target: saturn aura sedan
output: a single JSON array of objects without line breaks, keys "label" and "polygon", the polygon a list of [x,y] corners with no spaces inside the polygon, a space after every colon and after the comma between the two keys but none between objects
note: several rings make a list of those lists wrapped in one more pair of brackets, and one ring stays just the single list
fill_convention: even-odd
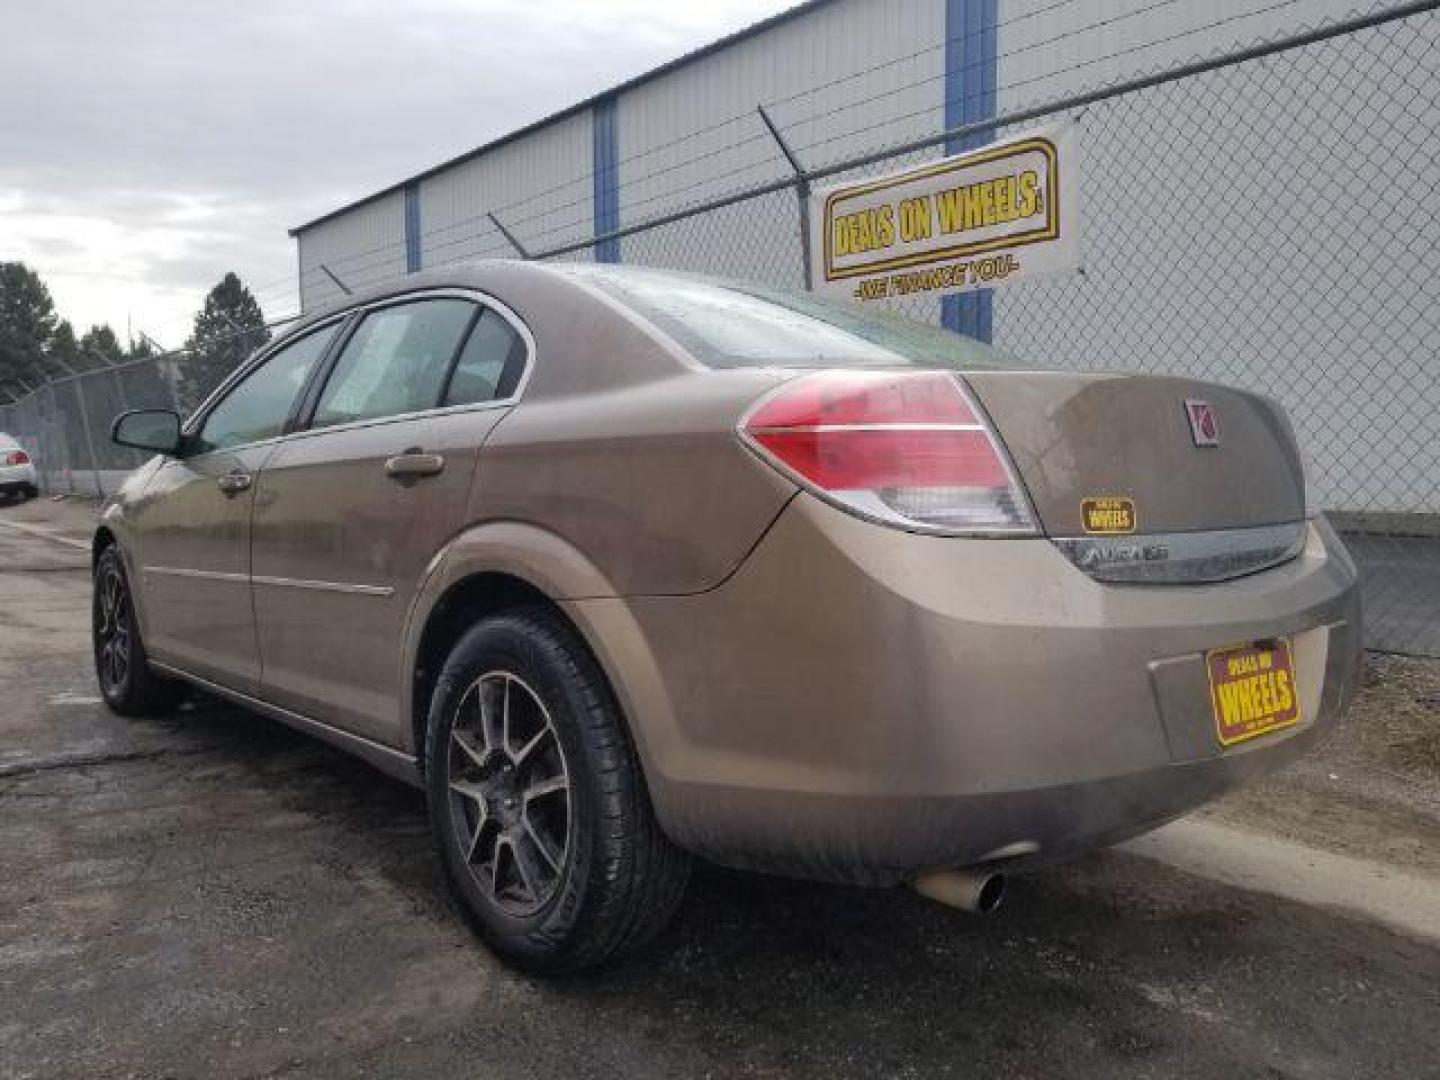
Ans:
[{"label": "saturn aura sedan", "polygon": [[966,908],[994,907],[1004,873],[1043,866],[1145,831],[1297,756],[1335,721],[1355,688],[1360,634],[1355,568],[1325,519],[1307,515],[1296,442],[1282,410],[1267,397],[1182,378],[1037,370],[933,326],[744,284],[636,268],[494,262],[421,273],[312,315],[250,359],[185,422],[169,411],[128,412],[114,423],[115,441],[156,453],[106,506],[94,540],[94,647],[103,698],[124,716],[163,712],[191,684],[298,727],[425,788],[442,864],[482,937],[508,961],[531,970],[578,969],[632,951],[662,927],[680,899],[692,855],[743,868],[867,886],[905,883]]}]

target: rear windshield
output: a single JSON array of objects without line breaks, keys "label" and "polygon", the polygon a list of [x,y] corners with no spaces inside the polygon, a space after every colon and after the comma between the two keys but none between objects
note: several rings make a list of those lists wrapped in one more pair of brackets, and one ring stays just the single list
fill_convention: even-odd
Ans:
[{"label": "rear windshield", "polygon": [[823,301],[808,295],[696,275],[632,268],[573,266],[565,268],[601,288],[653,323],[707,366],[718,368],[757,366],[810,367],[903,365],[965,369],[1015,368],[1023,366],[995,348],[941,328],[887,312]]}]

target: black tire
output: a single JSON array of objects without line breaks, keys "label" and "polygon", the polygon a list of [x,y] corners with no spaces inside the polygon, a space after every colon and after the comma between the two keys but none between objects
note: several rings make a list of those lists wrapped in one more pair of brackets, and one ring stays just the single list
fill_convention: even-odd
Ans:
[{"label": "black tire", "polygon": [[134,611],[128,579],[119,550],[112,544],[103,551],[96,563],[92,596],[92,639],[97,679],[104,701],[113,712],[126,717],[160,716],[173,711],[184,697],[184,686],[180,683],[157,673],[150,667]]},{"label": "black tire", "polygon": [[[449,881],[480,936],[503,960],[525,971],[551,973],[594,967],[638,950],[665,927],[679,903],[689,874],[689,857],[666,838],[655,819],[641,768],[607,681],[586,648],[564,622],[546,609],[526,608],[487,618],[467,632],[453,649],[437,681],[428,718],[425,754],[426,782],[432,829]],[[492,718],[502,698],[510,703],[510,718],[498,733],[484,727],[478,703],[490,701]],[[565,781],[563,826],[559,820],[560,797],[553,785]],[[532,802],[531,792],[551,788]]]},{"label": "black tire", "polygon": [[33,485],[27,485],[23,490],[23,496],[25,500],[37,498],[39,494],[39,488]]}]

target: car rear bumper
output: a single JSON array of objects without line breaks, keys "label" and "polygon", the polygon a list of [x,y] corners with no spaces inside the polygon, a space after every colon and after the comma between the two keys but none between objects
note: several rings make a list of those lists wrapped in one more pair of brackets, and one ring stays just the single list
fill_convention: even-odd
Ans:
[{"label": "car rear bumper", "polygon": [[37,485],[37,475],[33,465],[0,466],[0,493],[10,493],[34,489]]},{"label": "car rear bumper", "polygon": [[[969,865],[1020,856],[1032,861],[1060,858],[1149,829],[1297,756],[1333,723],[1353,693],[1361,647],[1355,568],[1327,523],[1312,523],[1303,555],[1285,565],[1238,580],[1203,586],[1115,586],[1093,582],[1045,539],[961,539],[916,535],[863,522],[800,494],[738,571],[720,587],[700,595],[575,602],[636,726],[658,814],[675,841],[719,862],[831,880],[890,883],[926,869]],[[1281,636],[1292,639],[1302,716],[1294,726],[1226,749],[1216,739],[1204,655],[1207,650]]]}]

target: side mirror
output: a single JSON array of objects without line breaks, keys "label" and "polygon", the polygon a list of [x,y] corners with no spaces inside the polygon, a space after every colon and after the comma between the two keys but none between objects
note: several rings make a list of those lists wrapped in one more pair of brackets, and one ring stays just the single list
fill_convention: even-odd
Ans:
[{"label": "side mirror", "polygon": [[111,440],[119,445],[172,456],[178,452],[181,442],[181,419],[177,413],[164,409],[140,409],[125,412],[116,418],[111,429]]}]

